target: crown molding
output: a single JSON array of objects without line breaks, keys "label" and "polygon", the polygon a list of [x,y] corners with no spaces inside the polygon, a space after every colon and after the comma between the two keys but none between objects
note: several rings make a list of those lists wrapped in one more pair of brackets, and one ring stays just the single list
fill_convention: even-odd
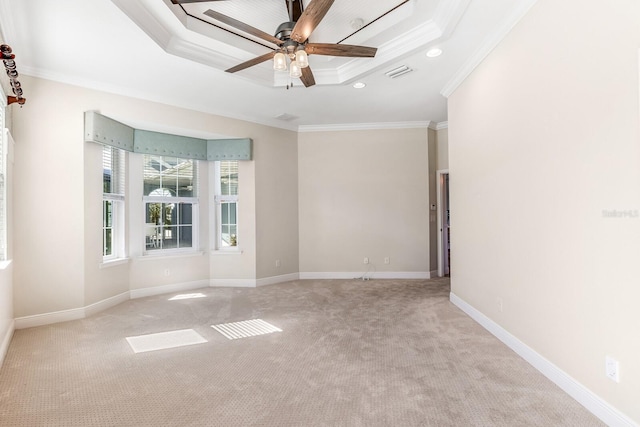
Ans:
[{"label": "crown molding", "polygon": [[298,133],[318,132],[339,131],[379,130],[400,129],[428,129],[431,123],[430,121],[417,121],[413,122],[393,122],[371,123],[334,124],[318,125],[302,125],[298,126]]},{"label": "crown molding", "polygon": [[507,18],[503,24],[487,37],[480,47],[465,63],[448,83],[443,88],[440,93],[447,98],[453,94],[453,93],[493,50],[538,0],[521,0],[512,14]]}]

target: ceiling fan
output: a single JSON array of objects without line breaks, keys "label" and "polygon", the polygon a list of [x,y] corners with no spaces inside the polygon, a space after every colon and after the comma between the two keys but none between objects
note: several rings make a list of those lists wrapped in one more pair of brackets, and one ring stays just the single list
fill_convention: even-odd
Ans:
[{"label": "ceiling fan", "polygon": [[[224,71],[234,73],[269,60],[274,59],[274,70],[287,70],[287,58],[289,58],[290,65],[289,72],[292,78],[299,77],[306,88],[315,85],[315,79],[309,66],[307,54],[349,57],[374,57],[378,49],[364,46],[324,43],[310,43],[308,38],[324,17],[334,2],[334,0],[312,0],[305,10],[301,0],[285,0],[290,20],[279,25],[274,35],[269,34],[233,18],[209,9],[204,14],[218,21],[273,44],[276,46],[273,51],[242,63]],[[173,4],[196,3],[208,1],[225,1],[223,0],[171,0]]]}]

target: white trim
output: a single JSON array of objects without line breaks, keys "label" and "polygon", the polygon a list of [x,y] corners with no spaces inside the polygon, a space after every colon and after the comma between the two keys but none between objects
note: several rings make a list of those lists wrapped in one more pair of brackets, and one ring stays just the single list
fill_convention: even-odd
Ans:
[{"label": "white trim", "polygon": [[0,345],[0,366],[1,368],[5,358],[15,330],[15,321],[12,319],[10,322],[5,334]]},{"label": "white trim", "polygon": [[135,262],[146,261],[154,261],[168,259],[201,256],[205,254],[205,252],[201,250],[195,250],[184,248],[186,249],[161,249],[154,251],[147,251],[144,255],[135,257],[134,260]]},{"label": "white trim", "polygon": [[300,280],[319,279],[360,279],[365,276],[368,279],[430,279],[431,275],[430,272],[387,272],[383,271],[367,272],[358,271],[356,272],[303,272],[299,273]]},{"label": "white trim", "polygon": [[453,93],[475,69],[494,49],[538,0],[520,0],[512,13],[493,33],[488,35],[480,46],[469,58],[448,82],[443,88],[440,93],[447,98],[453,94]]},{"label": "white trim", "polygon": [[110,308],[127,301],[130,300],[130,293],[131,292],[127,291],[122,293],[97,302],[84,307],[84,317],[88,317]]},{"label": "white trim", "polygon": [[166,285],[135,289],[130,290],[130,298],[134,299],[176,292],[179,292],[196,289],[203,288],[208,286],[208,280],[200,280],[198,281],[188,282]]},{"label": "white trim", "polygon": [[449,169],[443,169],[441,170],[437,170],[436,175],[436,179],[437,201],[436,205],[437,215],[437,264],[436,277],[444,277],[444,268],[443,225],[443,215],[444,207],[442,206],[443,202],[443,189],[442,180],[444,174],[449,174]]},{"label": "white trim", "polygon": [[231,249],[224,248],[222,249],[218,249],[212,250],[211,249],[210,254],[214,256],[227,255],[241,255],[243,254],[243,250],[239,249],[240,248],[236,249],[231,248]]},{"label": "white trim", "polygon": [[115,258],[117,259],[104,260],[103,262],[99,263],[99,269],[101,269],[113,267],[125,264],[129,264],[130,258]]},{"label": "white trim", "polygon": [[448,129],[448,121],[445,121],[437,123],[436,128],[436,130]]},{"label": "white trim", "polygon": [[78,308],[34,315],[21,317],[15,319],[15,329],[21,329],[58,323],[68,321],[81,319],[85,317],[85,309],[83,308]]},{"label": "white trim", "polygon": [[371,130],[400,129],[405,129],[428,128],[432,122],[428,121],[416,121],[414,122],[394,122],[372,123],[333,124],[319,125],[302,125],[298,126],[298,133],[314,132],[335,131]]},{"label": "white trim", "polygon": [[250,288],[255,288],[257,284],[256,279],[209,279],[209,287],[229,287]]},{"label": "white trim", "polygon": [[569,395],[581,404],[594,415],[610,426],[638,427],[635,422],[605,401],[551,362],[504,329],[499,325],[456,295],[451,291],[450,301],[510,348]]},{"label": "white trim", "polygon": [[258,287],[276,284],[286,282],[298,280],[300,279],[299,273],[292,273],[288,274],[276,276],[273,276],[265,278],[257,279],[256,283],[256,287]]}]

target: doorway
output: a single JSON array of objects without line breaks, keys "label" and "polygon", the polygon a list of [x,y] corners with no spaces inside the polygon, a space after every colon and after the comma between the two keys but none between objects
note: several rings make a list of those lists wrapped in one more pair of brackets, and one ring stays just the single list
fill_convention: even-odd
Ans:
[{"label": "doorway", "polygon": [[437,216],[438,238],[438,277],[450,276],[450,265],[451,261],[450,252],[450,216],[449,193],[449,170],[437,170],[437,183],[438,187],[437,194]]}]

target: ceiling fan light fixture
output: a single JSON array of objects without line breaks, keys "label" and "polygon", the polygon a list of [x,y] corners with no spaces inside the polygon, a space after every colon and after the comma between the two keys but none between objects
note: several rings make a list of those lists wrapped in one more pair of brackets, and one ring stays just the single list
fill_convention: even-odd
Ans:
[{"label": "ceiling fan light fixture", "polygon": [[274,56],[274,60],[273,69],[277,71],[285,71],[287,70],[286,57],[284,53],[282,52],[277,52]]},{"label": "ceiling fan light fixture", "polygon": [[292,61],[290,67],[289,74],[291,78],[298,78],[302,76],[302,72],[300,67],[299,66],[296,61]]},{"label": "ceiling fan light fixture", "polygon": [[309,66],[308,57],[307,53],[306,52],[303,47],[299,47],[295,54],[295,61],[300,68],[304,68]]}]

